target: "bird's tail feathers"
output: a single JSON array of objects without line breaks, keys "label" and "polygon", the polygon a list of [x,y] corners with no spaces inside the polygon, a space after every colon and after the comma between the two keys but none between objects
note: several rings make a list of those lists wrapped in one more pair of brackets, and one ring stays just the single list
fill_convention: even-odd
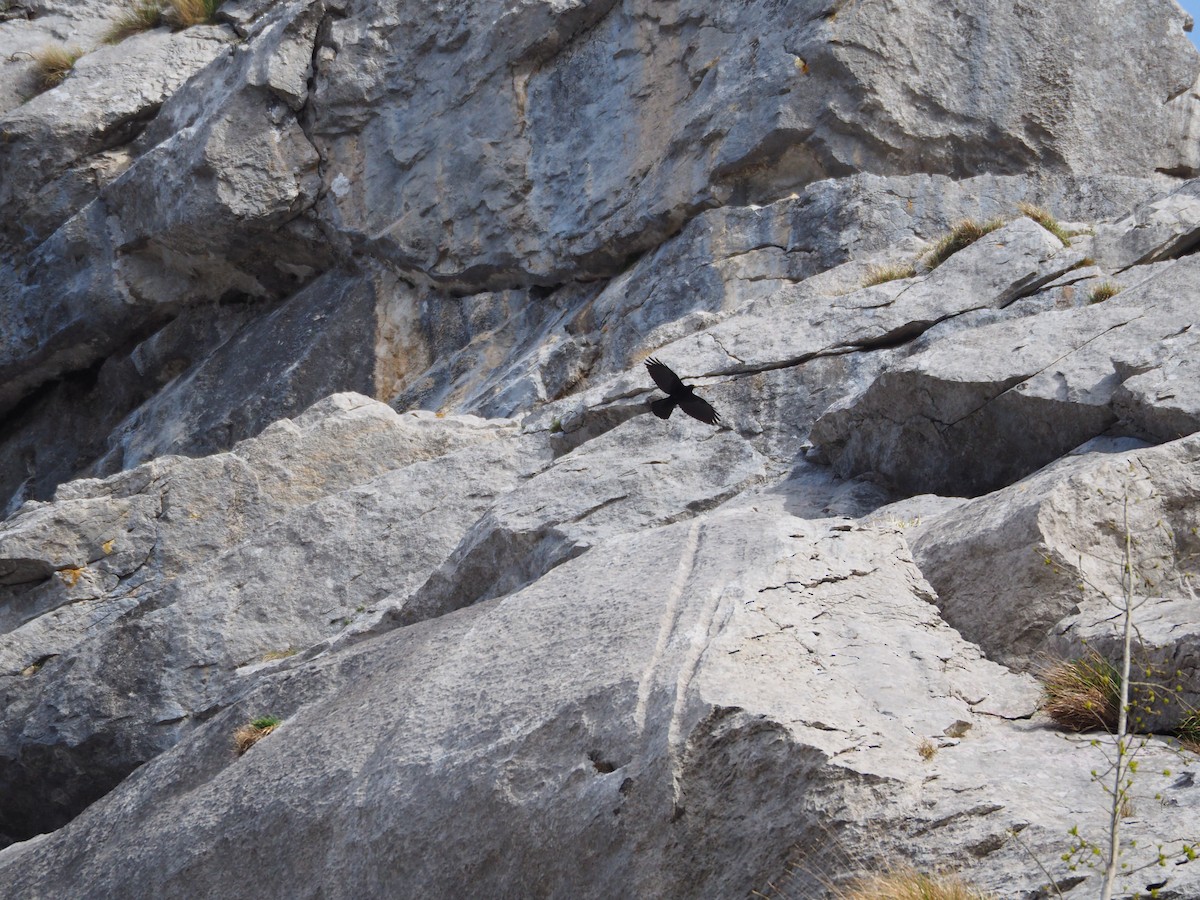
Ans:
[{"label": "bird's tail feathers", "polygon": [[665,397],[653,401],[649,404],[654,415],[662,419],[668,419],[676,406],[676,401],[669,397]]}]

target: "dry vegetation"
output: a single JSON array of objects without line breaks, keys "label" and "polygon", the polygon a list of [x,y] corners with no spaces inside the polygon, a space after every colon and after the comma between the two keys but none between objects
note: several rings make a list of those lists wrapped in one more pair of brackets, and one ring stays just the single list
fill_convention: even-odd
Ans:
[{"label": "dry vegetation", "polygon": [[949,233],[937,241],[934,245],[922,258],[927,268],[933,270],[955,253],[969,246],[987,234],[1001,227],[1005,224],[1003,219],[994,219],[981,223],[971,219],[964,219],[954,225]]},{"label": "dry vegetation", "polygon": [[1186,715],[1181,721],[1176,733],[1177,738],[1184,749],[1192,753],[1200,755],[1200,712],[1193,711]]},{"label": "dry vegetation", "polygon": [[217,10],[221,4],[221,0],[168,0],[164,15],[173,27],[182,28],[211,23],[214,19]]},{"label": "dry vegetation", "polygon": [[1113,282],[1106,281],[1099,284],[1090,291],[1088,298],[1089,303],[1093,304],[1102,302],[1116,296],[1121,290],[1121,286]]},{"label": "dry vegetation", "polygon": [[1036,222],[1042,227],[1054,235],[1066,247],[1070,246],[1072,235],[1064,229],[1054,216],[1043,208],[1029,203],[1022,202],[1017,205],[1020,213]]},{"label": "dry vegetation", "polygon": [[132,0],[101,38],[104,43],[115,44],[133,35],[156,28],[163,24],[163,9],[157,0]]},{"label": "dry vegetation", "polygon": [[1120,677],[1116,669],[1099,654],[1093,653],[1085,658],[1055,662],[1045,667],[1039,676],[1043,684],[1043,709],[1057,724],[1072,731],[1081,732],[1102,728],[1111,731],[1116,727],[1120,700]]},{"label": "dry vegetation", "polygon": [[989,900],[990,896],[972,887],[957,876],[929,876],[904,866],[888,873],[859,879],[849,888],[838,892],[838,900]]},{"label": "dry vegetation", "polygon": [[49,45],[32,54],[35,67],[34,74],[39,90],[44,91],[55,87],[63,82],[70,73],[78,59],[83,56],[83,50],[77,47],[69,47],[62,45]]},{"label": "dry vegetation", "polygon": [[913,277],[917,274],[915,268],[912,264],[895,264],[891,265],[873,265],[869,267],[863,286],[868,287],[896,280]]},{"label": "dry vegetation", "polygon": [[281,720],[273,716],[264,716],[242,726],[234,734],[234,745],[238,755],[242,755],[255,744],[277,728]]}]

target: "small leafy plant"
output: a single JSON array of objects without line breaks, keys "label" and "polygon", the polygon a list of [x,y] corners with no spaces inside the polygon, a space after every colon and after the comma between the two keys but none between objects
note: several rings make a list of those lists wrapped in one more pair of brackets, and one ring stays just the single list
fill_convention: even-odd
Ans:
[{"label": "small leafy plant", "polygon": [[1001,219],[994,219],[981,223],[971,219],[964,219],[954,225],[951,231],[936,242],[932,248],[921,257],[929,270],[933,270],[955,253],[969,246],[989,233],[1003,226],[1005,222]]},{"label": "small leafy plant", "polygon": [[272,715],[259,717],[238,728],[234,735],[235,749],[239,756],[243,754],[251,747],[278,727],[282,720]]}]

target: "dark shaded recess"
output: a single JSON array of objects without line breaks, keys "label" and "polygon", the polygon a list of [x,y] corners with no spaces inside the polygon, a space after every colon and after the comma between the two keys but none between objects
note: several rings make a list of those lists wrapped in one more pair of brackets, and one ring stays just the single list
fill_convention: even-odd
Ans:
[{"label": "dark shaded recess", "polygon": [[61,828],[91,804],[104,796],[119,784],[146,759],[130,760],[116,735],[100,732],[73,747],[27,744],[15,759],[0,759],[0,794],[5,798],[0,808],[0,848]]},{"label": "dark shaded recess", "polygon": [[[146,717],[148,709],[162,708],[165,698],[154,674],[138,661],[169,658],[169,636],[165,629],[146,624],[137,610],[105,637],[98,663],[85,671],[72,671],[80,665],[76,658],[54,657],[32,675],[0,678],[7,711],[0,734],[0,798],[0,840],[11,842],[58,829],[117,786],[139,766],[180,740],[188,723],[166,724],[155,730],[124,728],[123,722]],[[40,681],[50,674],[64,690],[57,710],[45,708]],[[94,708],[87,697],[92,685],[102,686],[108,695],[103,709]],[[54,744],[27,739],[24,734],[38,729],[55,733]],[[72,682],[87,684],[82,696]]]},{"label": "dark shaded recess", "polygon": [[57,485],[80,472],[105,449],[105,437],[121,418],[151,394],[156,386],[155,379],[139,373],[128,357],[138,338],[127,346],[86,368],[65,374],[42,385],[18,402],[0,421],[0,516],[12,510],[7,508],[27,499],[50,500]]},{"label": "dark shaded recess", "polygon": [[[221,311],[254,316],[226,340],[195,354],[196,361],[157,395],[152,402],[121,430],[140,430],[154,435],[166,416],[174,426],[183,425],[182,437],[158,452],[197,456],[228,450],[239,441],[255,435],[277,419],[294,417],[317,401],[335,392],[352,391],[374,395],[375,294],[368,281],[332,275],[319,278],[294,296],[269,308],[257,309],[252,298],[231,293],[220,298]],[[97,467],[97,476],[119,471],[119,460],[114,455]],[[110,443],[116,447],[124,434],[114,434]]]},{"label": "dark shaded recess", "polygon": [[88,148],[88,153],[92,154],[101,152],[130,143],[141,135],[158,114],[162,104],[152,104],[127,116],[120,118],[96,135],[96,143]]}]

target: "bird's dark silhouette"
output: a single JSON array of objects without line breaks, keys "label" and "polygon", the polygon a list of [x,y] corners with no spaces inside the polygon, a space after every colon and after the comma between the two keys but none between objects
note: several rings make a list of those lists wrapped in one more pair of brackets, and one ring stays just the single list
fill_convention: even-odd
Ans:
[{"label": "bird's dark silhouette", "polygon": [[669,396],[650,402],[651,411],[659,418],[667,419],[677,406],[690,416],[702,422],[712,425],[722,425],[721,418],[709,403],[694,394],[693,387],[687,385],[667,366],[655,358],[649,358],[645,362],[648,371],[657,386]]}]

